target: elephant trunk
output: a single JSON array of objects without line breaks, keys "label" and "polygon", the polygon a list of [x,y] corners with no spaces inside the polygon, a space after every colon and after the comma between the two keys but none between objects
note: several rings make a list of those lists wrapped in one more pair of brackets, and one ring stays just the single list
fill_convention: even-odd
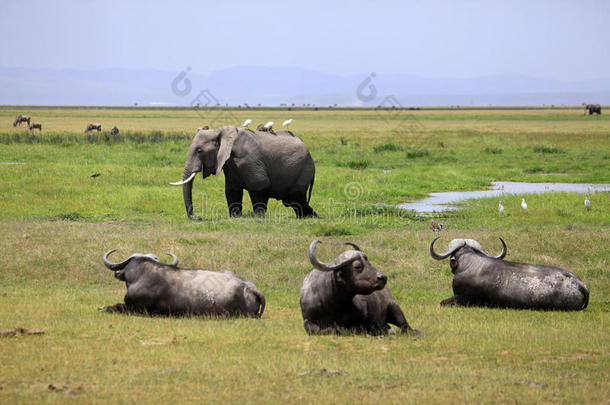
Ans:
[{"label": "elephant trunk", "polygon": [[191,173],[190,169],[186,165],[182,176],[183,180],[182,189],[185,207],[188,217],[193,220],[201,220],[201,217],[193,215],[192,192],[193,181],[194,177],[197,172]]}]

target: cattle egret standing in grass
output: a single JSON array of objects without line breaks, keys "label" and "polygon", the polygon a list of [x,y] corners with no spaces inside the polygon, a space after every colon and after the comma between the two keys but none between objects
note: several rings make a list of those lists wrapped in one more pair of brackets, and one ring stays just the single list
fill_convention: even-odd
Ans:
[{"label": "cattle egret standing in grass", "polygon": [[501,215],[504,215],[505,211],[504,207],[501,201],[499,203],[499,211]]},{"label": "cattle egret standing in grass", "polygon": [[264,129],[271,130],[274,123],[272,122],[274,121],[270,121],[268,122],[264,125]]},{"label": "cattle egret standing in grass", "polygon": [[287,127],[292,124],[293,120],[294,119],[289,119],[285,121],[282,124],[282,126]]},{"label": "cattle egret standing in grass", "polygon": [[521,205],[523,209],[527,211],[528,210],[528,206],[527,203],[526,203],[524,198],[522,198]]},{"label": "cattle egret standing in grass", "polygon": [[249,124],[250,124],[252,123],[252,119],[248,119],[242,124],[244,125],[242,126],[247,128]]},{"label": "cattle egret standing in grass", "polygon": [[590,210],[590,203],[591,205],[589,198],[588,200],[588,196],[586,196],[584,202],[585,206],[587,210]]}]

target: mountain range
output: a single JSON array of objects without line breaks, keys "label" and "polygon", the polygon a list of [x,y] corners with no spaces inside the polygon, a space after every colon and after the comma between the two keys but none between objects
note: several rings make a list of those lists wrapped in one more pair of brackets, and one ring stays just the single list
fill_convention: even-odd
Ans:
[{"label": "mountain range", "polygon": [[189,67],[181,72],[171,72],[153,69],[130,69],[120,68],[91,70],[0,67],[0,104],[21,105],[140,105],[169,105],[173,106],[206,105],[303,105],[375,106],[380,105],[422,106],[437,105],[577,105],[583,103],[610,104],[610,79],[562,81],[524,76],[491,76],[467,78],[432,78],[409,74],[368,72],[358,75],[339,75],[300,68],[278,67],[241,66],[216,71],[206,75],[197,73]]}]

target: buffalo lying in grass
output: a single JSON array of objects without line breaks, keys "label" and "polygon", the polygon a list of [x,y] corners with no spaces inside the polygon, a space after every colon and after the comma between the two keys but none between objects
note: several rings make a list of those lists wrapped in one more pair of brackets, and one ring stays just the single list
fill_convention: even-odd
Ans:
[{"label": "buffalo lying in grass", "polygon": [[502,260],[506,254],[506,243],[500,238],[504,250],[497,256],[490,256],[477,241],[470,239],[453,239],[441,254],[434,252],[434,244],[438,238],[434,238],[430,246],[430,254],[436,261],[450,257],[450,265],[453,275],[453,288],[454,296],[442,301],[440,305],[483,306],[528,309],[553,310],[580,310],[587,307],[589,298],[589,290],[577,275],[555,266],[511,262]]},{"label": "buffalo lying in grass", "polygon": [[104,253],[103,260],[106,267],[115,272],[115,278],[126,282],[127,290],[123,303],[102,307],[100,311],[111,312],[135,312],[168,315],[205,315],[261,317],[265,307],[265,298],[261,291],[250,281],[242,278],[229,271],[211,271],[195,269],[182,269],[177,267],[178,260],[175,255],[168,253],[175,260],[170,264],[164,264],[153,254],[134,254],[121,263],[110,263],[107,258],[115,249]]},{"label": "buffalo lying in grass", "polygon": [[347,332],[362,332],[377,335],[385,333],[390,329],[389,324],[395,324],[404,333],[419,335],[421,334],[410,327],[401,309],[386,286],[387,277],[372,266],[367,257],[355,243],[346,242],[356,250],[345,251],[329,264],[322,263],[316,258],[315,249],[320,240],[314,240],[311,244],[309,250],[310,263],[316,268],[305,277],[300,294],[300,304],[304,321],[304,327],[308,334],[321,334]]}]

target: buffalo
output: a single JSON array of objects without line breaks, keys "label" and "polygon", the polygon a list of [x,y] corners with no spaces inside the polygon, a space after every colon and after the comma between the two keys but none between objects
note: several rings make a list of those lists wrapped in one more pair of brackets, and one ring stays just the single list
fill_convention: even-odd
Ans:
[{"label": "buffalo", "polygon": [[109,263],[108,256],[117,249],[104,253],[103,262],[106,267],[114,272],[116,278],[126,283],[127,291],[123,303],[101,307],[99,311],[110,312],[130,312],[167,315],[201,315],[261,317],[265,307],[265,298],[261,291],[250,281],[242,278],[229,271],[211,271],[196,269],[177,268],[178,260],[175,255],[168,253],[174,260],[172,264],[164,264],[153,254],[134,254],[121,263]]},{"label": "buffalo", "polygon": [[386,286],[387,277],[372,266],[367,257],[355,243],[347,242],[355,250],[348,250],[340,254],[333,262],[326,264],[319,261],[316,257],[315,249],[320,240],[314,240],[309,247],[309,259],[314,268],[305,278],[300,293],[300,303],[305,329],[308,334],[322,334],[352,332],[379,335],[388,332],[391,324],[398,326],[401,332],[416,335],[421,334],[410,327],[401,309]]},{"label": "buffalo", "polygon": [[507,251],[505,242],[500,238],[503,248],[498,256],[490,256],[475,239],[453,239],[443,253],[436,253],[433,246],[438,237],[431,242],[430,255],[438,261],[450,257],[450,265],[453,275],[453,297],[441,301],[441,305],[480,306],[527,309],[552,310],[580,310],[587,307],[589,298],[589,290],[577,275],[558,267],[554,266],[512,262],[503,260]]}]

